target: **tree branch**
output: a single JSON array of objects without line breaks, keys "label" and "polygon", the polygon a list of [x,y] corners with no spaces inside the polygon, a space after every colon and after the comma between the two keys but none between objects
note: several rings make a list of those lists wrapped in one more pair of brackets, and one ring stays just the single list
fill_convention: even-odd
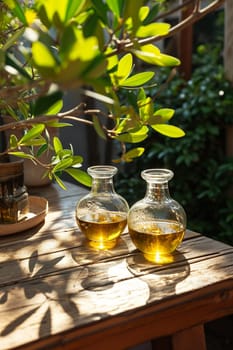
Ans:
[{"label": "tree branch", "polygon": [[0,125],[0,133],[1,131],[10,130],[15,130],[22,129],[29,126],[33,126],[34,124],[43,123],[49,123],[53,121],[54,120],[59,120],[68,119],[73,120],[92,126],[93,122],[84,118],[85,115],[101,115],[107,118],[111,118],[111,116],[103,112],[102,110],[98,109],[90,109],[84,110],[85,104],[82,103],[72,109],[62,113],[60,113],[53,115],[44,115],[36,116],[36,118],[31,118],[26,120],[14,121],[6,124]]},{"label": "tree branch", "polygon": [[[168,34],[165,36],[160,36],[162,37],[157,36],[140,40],[137,42],[141,45],[143,45],[156,41],[158,41],[166,37],[174,35],[177,32],[192,24],[193,24],[205,16],[209,13],[219,8],[226,1],[224,0],[216,0],[212,3],[206,6],[202,9],[200,9],[200,1],[196,0],[196,5],[195,3],[194,9],[190,16],[189,16],[180,22],[176,25],[172,27]],[[131,45],[132,47],[133,43],[129,43],[131,44],[126,45],[127,49]],[[184,3],[182,7],[186,6],[188,4]]]}]

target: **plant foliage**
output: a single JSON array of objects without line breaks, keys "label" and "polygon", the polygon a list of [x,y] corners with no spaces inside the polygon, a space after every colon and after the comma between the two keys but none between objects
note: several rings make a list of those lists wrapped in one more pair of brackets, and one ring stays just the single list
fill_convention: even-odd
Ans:
[{"label": "plant foliage", "polygon": [[[23,146],[41,146],[41,152],[49,148],[53,148],[55,155],[50,164],[44,164],[50,177],[58,180],[60,185],[64,187],[59,177],[64,171],[82,183],[87,183],[83,178],[83,174],[75,169],[78,158],[81,166],[82,157],[75,158],[71,146],[70,150],[63,149],[62,144],[58,147],[54,147],[57,142],[43,136],[48,126],[59,127],[58,123],[53,120],[55,116],[60,120],[65,117],[76,117],[80,121],[86,122],[88,116],[89,124],[93,126],[100,137],[118,140],[122,144],[143,142],[151,131],[175,138],[183,137],[184,133],[180,128],[169,124],[174,111],[163,106],[157,109],[151,97],[146,94],[147,87],[155,85],[155,66],[176,66],[180,63],[177,58],[162,53],[156,45],[143,43],[142,39],[169,34],[170,24],[154,22],[152,16],[158,13],[161,1],[151,2],[149,8],[147,1],[117,0],[41,0],[29,1],[5,0],[0,3],[1,17],[0,73],[0,105],[2,114],[11,115],[16,124],[16,128],[23,130],[22,138],[11,137],[6,149],[2,153],[12,153],[21,157],[29,157]],[[82,92],[94,99],[99,99],[105,112],[105,117],[111,119],[112,125],[110,130],[101,124],[98,112],[88,111],[81,104],[71,113],[60,113],[63,103],[63,92],[73,87],[80,88]],[[137,147],[126,155],[122,146],[122,154],[118,160],[131,161],[143,153],[143,149]],[[31,152],[30,156],[37,163],[37,157]],[[124,102],[119,98],[124,89]],[[146,68],[138,69],[143,64]],[[61,123],[60,127],[67,126]]]}]

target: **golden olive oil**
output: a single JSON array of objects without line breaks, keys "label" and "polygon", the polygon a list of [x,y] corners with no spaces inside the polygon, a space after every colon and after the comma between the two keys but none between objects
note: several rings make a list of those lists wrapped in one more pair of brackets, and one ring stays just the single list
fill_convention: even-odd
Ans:
[{"label": "golden olive oil", "polygon": [[98,213],[85,215],[77,218],[77,223],[80,229],[90,241],[101,242],[99,248],[105,248],[105,241],[106,243],[106,248],[108,247],[107,242],[115,240],[118,238],[126,226],[127,220],[125,213],[105,212],[107,213]]},{"label": "golden olive oil", "polygon": [[137,228],[133,229],[129,227],[129,233],[133,242],[137,248],[141,251],[146,254],[150,254],[156,256],[172,253],[179,245],[182,241],[184,236],[184,229],[182,225],[174,221],[169,221],[157,220],[159,221],[142,222],[137,224]]}]

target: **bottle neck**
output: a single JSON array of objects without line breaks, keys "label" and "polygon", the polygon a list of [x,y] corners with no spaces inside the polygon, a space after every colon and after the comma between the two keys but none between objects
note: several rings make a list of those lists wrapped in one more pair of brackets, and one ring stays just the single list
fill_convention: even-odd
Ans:
[{"label": "bottle neck", "polygon": [[170,195],[168,186],[168,182],[164,182],[166,183],[149,183],[147,184],[146,199],[153,201],[157,201],[159,202],[163,201],[168,198],[170,198]]},{"label": "bottle neck", "polygon": [[93,194],[100,193],[115,193],[114,187],[113,184],[113,179],[111,178],[93,178],[92,183],[92,187],[91,191]]}]

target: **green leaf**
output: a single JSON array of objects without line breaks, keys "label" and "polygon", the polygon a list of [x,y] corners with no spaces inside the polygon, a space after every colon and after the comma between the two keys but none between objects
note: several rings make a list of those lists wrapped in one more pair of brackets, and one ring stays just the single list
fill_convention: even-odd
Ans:
[{"label": "green leaf", "polygon": [[134,131],[132,130],[136,128],[138,129],[140,127],[138,122],[138,118],[133,115],[133,113],[131,114],[126,116],[119,124],[116,130],[115,129],[116,133],[120,133],[129,132],[130,130]]},{"label": "green leaf", "polygon": [[64,149],[60,150],[57,154],[56,152],[56,156],[53,157],[53,162],[52,162],[54,165],[60,162],[60,160],[70,158],[72,159],[72,163],[73,161],[73,153],[72,149]]},{"label": "green leaf", "polygon": [[131,162],[134,158],[138,158],[139,157],[144,153],[145,149],[141,147],[137,147],[137,148],[132,149],[124,154],[122,158],[123,158],[123,160],[127,162]]},{"label": "green leaf", "polygon": [[25,16],[23,8],[20,3],[20,2],[16,0],[11,0],[13,1],[6,1],[7,5],[11,8],[15,16],[25,25],[27,25],[27,21]]},{"label": "green leaf", "polygon": [[41,21],[45,26],[45,27],[50,28],[51,26],[54,13],[53,11],[52,4],[49,4],[47,0],[47,3],[46,0],[38,0],[40,1],[35,1],[35,5],[38,11],[38,14]]},{"label": "green leaf", "polygon": [[[73,26],[69,26],[65,28],[62,34],[60,48],[60,56],[62,60],[67,59],[69,58],[70,52],[72,52],[73,49],[75,45],[77,37],[76,34],[75,28]],[[77,55],[76,57],[78,57],[78,52]]]},{"label": "green leaf", "polygon": [[32,127],[19,141],[20,144],[25,144],[29,141],[30,141],[38,136],[43,132],[45,128],[44,124],[37,124],[37,125]]},{"label": "green leaf", "polygon": [[67,190],[66,186],[65,185],[61,179],[58,177],[60,176],[58,176],[54,173],[53,172],[53,176],[57,183],[63,190]]},{"label": "green leaf", "polygon": [[137,101],[142,100],[146,99],[146,94],[144,89],[142,88],[140,88],[138,94],[137,99],[139,100]]},{"label": "green leaf", "polygon": [[157,64],[157,65],[162,66],[177,66],[181,64],[180,60],[172,56],[164,54],[161,54],[160,59]]},{"label": "green leaf", "polygon": [[140,72],[142,73],[138,73],[132,76],[127,79],[122,81],[119,85],[123,87],[136,87],[140,86],[144,84],[150,80],[154,77],[154,72]]},{"label": "green leaf", "polygon": [[152,116],[153,110],[153,102],[151,98],[152,97],[148,97],[144,100],[139,100],[138,102],[139,112],[141,120],[146,121]]},{"label": "green leaf", "polygon": [[151,125],[151,126],[155,131],[159,132],[159,133],[172,138],[179,138],[184,136],[185,134],[183,130],[177,127],[172,125],[162,124],[158,124],[154,125]]},{"label": "green leaf", "polygon": [[13,155],[18,157],[21,158],[33,160],[34,158],[34,156],[33,155],[22,152],[9,152],[10,155]]},{"label": "green leaf", "polygon": [[173,116],[175,112],[175,110],[167,108],[163,108],[158,110],[152,115],[157,116],[159,116],[163,122],[169,121]]},{"label": "green leaf", "polygon": [[150,64],[161,66],[176,66],[180,64],[180,60],[172,56],[164,54],[162,54],[158,48],[152,44],[148,44],[141,47],[141,50],[132,50],[137,57],[142,60]]},{"label": "green leaf", "polygon": [[16,148],[17,148],[18,144],[18,140],[16,136],[13,134],[11,135],[10,136],[9,144],[11,149]]},{"label": "green leaf", "polygon": [[162,36],[168,34],[170,28],[170,24],[164,23],[151,23],[145,26],[140,26],[136,33],[136,36],[139,37],[143,37],[158,36]]},{"label": "green leaf", "polygon": [[117,75],[117,77],[120,83],[123,79],[124,81],[130,74],[132,69],[133,63],[133,61],[132,54],[128,53],[129,54],[124,55],[120,60],[118,64]]},{"label": "green leaf", "polygon": [[58,137],[55,136],[53,139],[53,143],[54,149],[56,154],[59,154],[63,149],[62,143],[61,142]]},{"label": "green leaf", "polygon": [[147,6],[142,6],[139,11],[139,17],[141,22],[143,22],[146,18],[148,15],[150,11],[150,8]]},{"label": "green leaf", "polygon": [[95,130],[99,136],[105,140],[107,139],[106,135],[100,122],[99,123],[99,119],[95,114],[92,118],[93,122],[93,125]]},{"label": "green leaf", "polygon": [[150,11],[149,11],[148,15],[143,22],[144,25],[146,25],[154,21],[154,19],[159,13],[160,8],[160,4],[156,3],[158,4],[154,4],[156,5],[150,7]]},{"label": "green leaf", "polygon": [[56,91],[40,97],[36,100],[36,101],[33,107],[33,113],[35,116],[40,115],[46,114],[48,115],[52,114],[56,114],[60,111],[63,106],[62,96],[62,92],[60,91]]},{"label": "green leaf", "polygon": [[96,56],[100,54],[98,47],[98,40],[96,36],[90,36],[85,39],[83,32],[78,28],[74,26],[70,26],[65,29],[61,41],[60,55],[63,60],[67,59],[71,61],[78,59],[85,62],[91,61],[96,58]]},{"label": "green leaf", "polygon": [[32,44],[32,57],[35,64],[38,68],[39,69],[43,69],[42,72],[46,72],[49,73],[49,76],[53,75],[55,70],[57,66],[57,61],[54,56],[51,50],[50,50],[42,43],[38,41]]},{"label": "green leaf", "polygon": [[38,150],[36,153],[36,156],[39,157],[45,152],[48,150],[48,144],[43,144]]},{"label": "green leaf", "polygon": [[61,127],[73,126],[73,124],[71,123],[64,123],[57,121],[53,119],[53,120],[47,122],[46,120],[46,127],[63,128]]},{"label": "green leaf", "polygon": [[86,0],[68,0],[67,3],[66,7],[65,22],[69,21],[70,19],[76,15],[81,11],[83,10],[86,4]]},{"label": "green leaf", "polygon": [[76,157],[76,155],[72,157],[72,168],[79,167],[80,167],[82,162],[83,162],[83,157],[77,155]]},{"label": "green leaf", "polygon": [[106,0],[106,2],[111,11],[115,14],[117,18],[120,18],[123,4],[124,2],[124,0]]},{"label": "green leaf", "polygon": [[99,44],[100,44],[102,48],[104,45],[104,41],[102,28],[98,17],[93,9],[91,9],[85,13],[83,17],[82,15],[83,23],[83,32],[85,37],[93,36],[93,35],[98,37]]},{"label": "green leaf", "polygon": [[[28,117],[30,113],[30,106],[27,102],[23,101],[19,101],[18,104],[18,106],[20,113],[25,120],[29,118]],[[17,117],[17,121],[19,118],[20,117]]]},{"label": "green leaf", "polygon": [[17,30],[13,35],[8,38],[8,39],[2,47],[1,49],[4,51],[8,50],[12,45],[14,45],[17,40],[21,37],[24,32],[24,28],[20,28],[22,29]]},{"label": "green leaf", "polygon": [[57,80],[59,83],[66,84],[70,86],[72,83],[76,85],[84,85],[82,81],[91,81],[91,84],[93,84],[97,77],[103,76],[106,71],[107,62],[105,58],[99,49],[98,39],[97,36],[90,36],[85,38],[82,31],[78,28],[74,27],[69,27],[65,31],[62,37],[61,42],[60,59],[61,57],[61,67],[56,69],[56,73],[58,70],[58,75]]},{"label": "green leaf", "polygon": [[106,51],[105,52],[105,53],[107,57],[107,69],[110,71],[115,67],[118,65],[118,56],[116,55],[108,56],[113,50],[112,48],[108,47]]},{"label": "green leaf", "polygon": [[6,105],[6,110],[9,115],[15,120],[18,121],[18,116],[16,112],[12,107],[8,105],[7,107]]},{"label": "green leaf", "polygon": [[57,163],[54,167],[52,171],[54,173],[62,171],[68,168],[72,165],[72,157],[64,159],[63,159]]},{"label": "green leaf", "polygon": [[36,2],[36,5],[39,11],[40,18],[43,23],[49,28],[52,24],[59,29],[63,28],[68,22],[72,20],[72,18],[78,14],[85,9],[87,2],[86,0],[61,0],[57,1],[51,0],[41,0]]},{"label": "green leaf", "polygon": [[27,140],[28,141],[21,142],[21,140],[19,141],[19,145],[22,146],[40,146],[45,144],[46,142],[44,138],[42,137],[38,137],[40,138],[35,138]]},{"label": "green leaf", "polygon": [[77,181],[86,186],[90,187],[92,182],[91,178],[87,173],[83,171],[78,169],[68,168],[69,169],[65,169],[66,174],[67,173]]},{"label": "green leaf", "polygon": [[135,143],[140,142],[146,139],[148,135],[148,132],[149,130],[147,126],[143,126],[136,132],[130,132],[119,135],[118,134],[115,138],[120,141],[123,142]]},{"label": "green leaf", "polygon": [[108,24],[108,8],[106,4],[102,1],[96,0],[91,0],[95,8],[97,14],[104,24]]}]

